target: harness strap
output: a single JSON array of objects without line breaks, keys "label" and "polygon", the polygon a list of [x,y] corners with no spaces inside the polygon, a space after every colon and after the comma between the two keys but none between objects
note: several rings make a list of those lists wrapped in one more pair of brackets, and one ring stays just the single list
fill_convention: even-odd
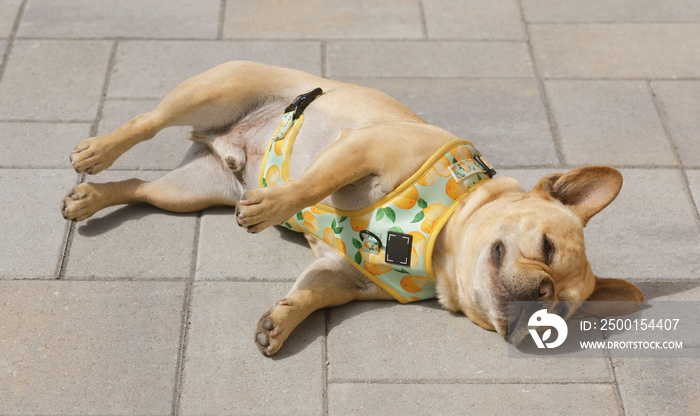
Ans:
[{"label": "harness strap", "polygon": [[[402,303],[436,297],[435,278],[432,267],[432,252],[439,233],[458,205],[458,201],[478,186],[486,182],[495,172],[469,141],[458,139],[446,144],[427,160],[419,170],[393,191],[373,205],[354,211],[341,211],[320,203],[302,210],[284,224],[287,228],[310,235],[326,243],[347,259],[351,265]],[[317,89],[300,96],[288,107],[281,125],[275,133],[261,166],[260,187],[266,187],[289,181],[289,160],[295,138],[304,120],[303,109],[323,92]]]},{"label": "harness strap", "polygon": [[281,125],[273,137],[273,140],[280,140],[286,137],[289,130],[302,115],[307,106],[316,99],[316,98],[324,93],[321,88],[316,88],[304,94],[298,95],[288,107],[284,110],[283,121]]}]

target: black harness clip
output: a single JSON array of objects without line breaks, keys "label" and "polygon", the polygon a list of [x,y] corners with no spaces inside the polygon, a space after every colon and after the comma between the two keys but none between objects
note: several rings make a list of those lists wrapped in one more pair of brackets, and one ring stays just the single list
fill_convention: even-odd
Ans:
[{"label": "black harness clip", "polygon": [[292,111],[294,112],[292,120],[295,120],[299,118],[307,106],[315,99],[323,93],[322,88],[316,88],[304,94],[297,96],[291,104],[285,109],[285,114]]},{"label": "black harness clip", "polygon": [[474,160],[478,163],[489,177],[489,178],[493,178],[493,176],[495,176],[497,172],[483,161],[479,155],[475,156],[474,155]]}]

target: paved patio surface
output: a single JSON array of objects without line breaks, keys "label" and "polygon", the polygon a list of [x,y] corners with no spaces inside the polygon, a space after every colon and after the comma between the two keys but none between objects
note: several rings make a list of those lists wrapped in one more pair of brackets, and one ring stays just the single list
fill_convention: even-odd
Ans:
[{"label": "paved patio surface", "polygon": [[[58,202],[74,184],[88,179],[70,169],[67,156],[75,143],[89,136],[104,133],[151,107],[181,80],[227,60],[244,59],[301,69],[315,74],[379,88],[400,100],[428,121],[474,141],[503,175],[513,176],[529,188],[544,174],[590,164],[606,164],[620,168],[626,181],[618,200],[591,221],[586,231],[589,258],[597,276],[632,280],[641,286],[649,300],[700,300],[700,2],[681,0],[385,0],[274,1],[270,0],[0,0],[0,387],[0,415],[507,415],[700,415],[700,361],[696,359],[621,359],[509,358],[504,340],[429,302],[404,306],[394,302],[357,303],[312,314],[273,359],[261,356],[252,341],[256,321],[286,290],[314,256],[297,235],[274,229],[249,237],[235,225],[231,209],[213,209],[191,214],[172,214],[147,206],[114,207],[78,225],[61,218]],[[94,180],[107,181],[131,177],[156,178],[177,164],[188,146],[185,129],[173,129],[134,149]]]}]

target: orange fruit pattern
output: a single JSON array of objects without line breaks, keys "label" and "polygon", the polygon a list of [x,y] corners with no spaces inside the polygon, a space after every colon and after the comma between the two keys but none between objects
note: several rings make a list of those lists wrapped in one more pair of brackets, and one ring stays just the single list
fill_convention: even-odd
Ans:
[{"label": "orange fruit pattern", "polygon": [[[287,228],[312,235],[332,247],[347,258],[361,272],[402,302],[408,302],[436,297],[433,272],[427,268],[426,257],[430,255],[430,242],[451,212],[449,208],[475,184],[487,177],[483,169],[473,160],[473,155],[480,155],[468,141],[455,141],[431,158],[433,164],[427,165],[414,184],[403,184],[399,193],[376,204],[370,212],[365,209],[345,216],[318,206],[305,208],[284,224]],[[289,176],[288,158],[294,139],[294,134],[303,120],[303,116],[291,125],[283,138],[272,142],[265,157],[265,162],[261,170],[261,187],[284,183]],[[390,231],[412,237],[409,260],[405,266],[387,263],[385,256],[387,236]],[[359,233],[366,230],[370,231],[361,238]]]}]

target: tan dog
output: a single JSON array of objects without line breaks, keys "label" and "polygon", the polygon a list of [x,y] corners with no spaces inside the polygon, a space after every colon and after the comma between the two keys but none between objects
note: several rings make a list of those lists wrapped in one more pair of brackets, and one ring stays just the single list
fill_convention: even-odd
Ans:
[{"label": "tan dog", "polygon": [[[63,216],[79,222],[108,206],[146,202],[169,211],[192,212],[215,206],[237,206],[237,222],[252,234],[286,221],[302,209],[321,202],[341,210],[356,210],[378,201],[416,172],[433,153],[457,137],[427,123],[398,102],[376,90],[319,78],[302,72],[246,62],[228,62],[185,81],[164,98],[153,111],[140,115],[108,135],[90,138],[78,144],[69,159],[78,173],[96,174],[110,166],[123,153],[168,126],[193,126],[191,139],[195,142],[179,168],[150,183],[135,179],[109,183],[81,183],[63,199]],[[432,258],[439,301],[448,311],[461,311],[479,326],[508,335],[507,301],[513,300],[562,301],[607,300],[635,300],[634,306],[620,312],[630,312],[639,307],[644,296],[632,283],[614,279],[597,279],[592,273],[584,251],[583,228],[589,219],[615,199],[623,183],[619,171],[608,167],[585,167],[564,174],[546,175],[531,192],[525,192],[515,180],[506,177],[488,180],[461,201],[437,238]],[[289,293],[261,318],[254,339],[264,354],[276,354],[293,329],[314,310],[355,301],[393,298],[350,265],[343,256],[316,239],[308,238],[318,259],[299,277]],[[304,124],[296,140],[290,166],[292,180],[286,184],[258,189],[261,161],[287,104],[300,94],[318,87],[327,92],[306,108]],[[566,312],[567,317],[577,312],[574,308]],[[601,311],[582,311],[593,315]]]}]

